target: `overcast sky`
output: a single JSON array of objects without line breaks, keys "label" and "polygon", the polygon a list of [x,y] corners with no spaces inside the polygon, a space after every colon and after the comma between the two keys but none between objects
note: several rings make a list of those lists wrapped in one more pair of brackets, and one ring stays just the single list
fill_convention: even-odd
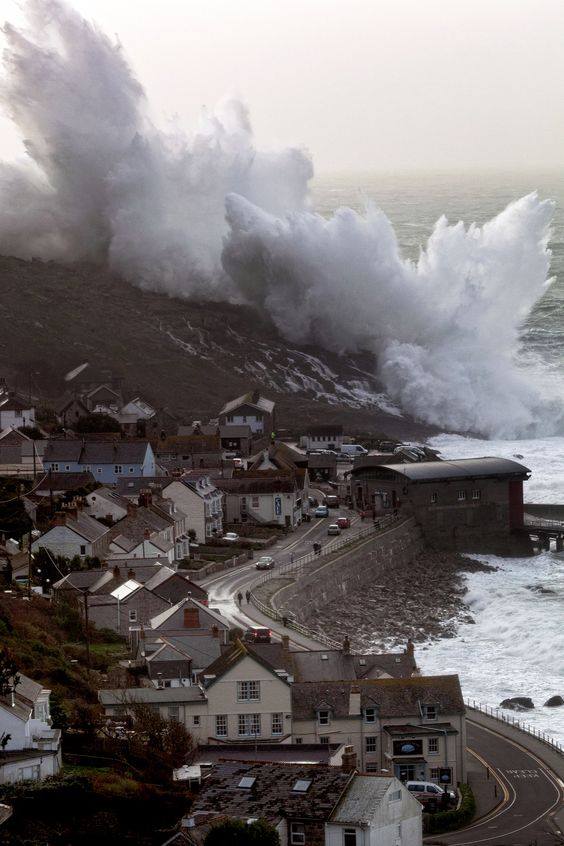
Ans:
[{"label": "overcast sky", "polygon": [[[146,89],[157,121],[175,114],[189,128],[203,105],[211,106],[227,94],[238,94],[248,103],[259,147],[299,144],[310,148],[317,172],[340,170],[484,167],[561,167],[564,163],[564,8],[563,0],[156,0],[72,0],[72,5],[121,41],[133,68]],[[21,147],[8,121],[0,119],[0,156],[13,157]],[[0,15],[13,22],[22,21],[17,0],[2,0]]]}]

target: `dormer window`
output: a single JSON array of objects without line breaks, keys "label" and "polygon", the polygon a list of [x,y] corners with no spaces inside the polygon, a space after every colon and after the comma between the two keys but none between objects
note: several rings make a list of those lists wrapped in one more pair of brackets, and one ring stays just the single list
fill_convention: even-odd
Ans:
[{"label": "dormer window", "polygon": [[370,707],[365,709],[364,714],[365,718],[365,722],[372,723],[376,722],[376,707]]},{"label": "dormer window", "polygon": [[317,714],[318,720],[318,724],[321,726],[325,726],[329,725],[330,721],[330,711],[326,709],[321,709],[323,710],[318,710]]},{"label": "dormer window", "polygon": [[436,721],[438,713],[438,709],[436,705],[424,705],[423,708],[423,713],[426,720],[432,721]]}]

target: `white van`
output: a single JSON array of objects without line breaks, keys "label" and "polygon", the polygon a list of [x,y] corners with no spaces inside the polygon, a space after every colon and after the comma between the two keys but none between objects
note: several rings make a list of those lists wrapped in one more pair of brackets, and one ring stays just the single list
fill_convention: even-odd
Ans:
[{"label": "white van", "polygon": [[368,455],[368,450],[362,446],[358,444],[341,444],[341,453],[351,456],[364,455]]}]

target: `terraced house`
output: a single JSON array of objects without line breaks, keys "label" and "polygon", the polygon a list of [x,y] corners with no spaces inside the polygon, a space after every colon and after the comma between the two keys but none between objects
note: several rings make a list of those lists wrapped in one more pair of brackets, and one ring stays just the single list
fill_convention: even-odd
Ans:
[{"label": "terraced house", "polygon": [[150,443],[146,441],[123,441],[119,440],[101,441],[74,439],[53,440],[48,441],[43,458],[43,470],[59,473],[91,472],[97,482],[105,484],[116,484],[119,476],[146,476],[151,477],[155,475],[155,458]]}]

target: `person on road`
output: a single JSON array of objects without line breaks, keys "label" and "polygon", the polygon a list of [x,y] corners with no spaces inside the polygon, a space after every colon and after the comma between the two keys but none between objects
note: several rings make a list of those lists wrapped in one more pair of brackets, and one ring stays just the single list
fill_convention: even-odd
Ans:
[{"label": "person on road", "polygon": [[237,601],[240,606],[242,603],[243,596],[241,592],[239,591],[237,595]]},{"label": "person on road", "polygon": [[250,601],[251,594],[249,590],[247,590],[245,595],[246,597],[246,602],[249,603]]}]

